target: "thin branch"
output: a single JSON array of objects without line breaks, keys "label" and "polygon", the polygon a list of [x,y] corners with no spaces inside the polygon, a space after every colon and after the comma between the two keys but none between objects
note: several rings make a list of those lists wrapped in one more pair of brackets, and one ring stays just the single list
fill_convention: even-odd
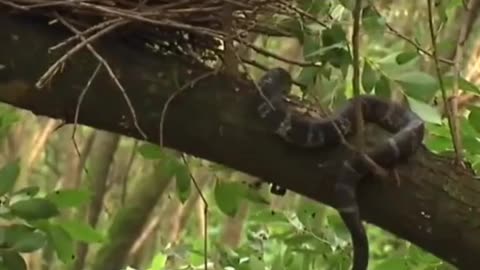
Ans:
[{"label": "thin branch", "polygon": [[[387,22],[385,22],[385,26],[388,28],[389,32],[390,33],[398,37],[413,46],[418,51],[426,55],[431,58],[434,58],[433,54],[425,49],[424,49],[415,41],[409,37],[399,31]],[[453,65],[454,63],[452,60],[444,58],[439,57],[438,60],[443,63],[450,65]],[[377,7],[373,6],[377,13],[381,15],[381,13]]]},{"label": "thin branch", "polygon": [[[359,54],[360,46],[360,33],[361,29],[360,25],[360,21],[362,13],[362,0],[356,0],[352,15],[353,17],[352,45],[353,63],[353,72],[352,81],[353,93],[354,97],[358,97],[360,94],[360,58]],[[356,144],[360,151],[363,152],[365,140],[364,135],[364,121],[362,111],[362,107],[360,102],[355,102],[356,128],[358,132],[356,136]]]},{"label": "thin branch", "polygon": [[205,218],[204,229],[204,252],[205,250],[204,257],[204,270],[207,270],[208,262],[207,250],[208,246],[208,230],[207,221],[208,207],[208,203],[205,197],[202,192],[201,188],[192,173],[190,168],[189,163],[185,156],[186,155],[182,153],[181,155],[182,159],[188,170],[189,176],[195,187],[201,199],[205,206],[204,209]]},{"label": "thin branch", "polygon": [[118,23],[118,22],[124,20],[121,18],[115,18],[117,19],[108,20],[95,25],[75,35],[56,45],[49,48],[49,52],[51,52],[61,48],[78,39],[81,39],[82,36],[85,37],[89,35],[93,32],[106,27],[112,24]]},{"label": "thin branch", "polygon": [[163,137],[164,131],[163,133],[164,127],[164,123],[168,107],[175,97],[177,96],[185,90],[190,87],[191,88],[194,84],[203,79],[209,76],[216,74],[219,71],[215,70],[213,70],[202,74],[186,83],[169,96],[164,105],[162,109],[160,121],[159,134],[159,143],[160,147],[163,147],[163,141],[164,135]]},{"label": "thin branch", "polygon": [[114,29],[123,25],[129,21],[123,20],[111,25],[99,31],[93,35],[87,38],[85,38],[61,57],[53,64],[48,68],[46,72],[42,75],[35,85],[39,89],[44,87],[47,81],[51,79],[52,77],[59,69],[65,62],[66,60],[79,51],[87,44],[93,41],[110,32]]},{"label": "thin branch", "polygon": [[452,119],[454,116],[451,109],[450,104],[447,99],[446,89],[444,85],[439,63],[437,51],[435,31],[433,21],[432,3],[431,0],[427,0],[428,21],[429,27],[429,31],[432,44],[432,52],[436,71],[443,100],[446,112],[447,112],[447,117],[449,128],[453,141],[453,143],[456,159],[459,162],[461,155],[458,143],[459,139],[457,136],[457,132],[455,132],[454,120]]},{"label": "thin branch", "polygon": [[[140,126],[136,114],[136,112],[124,88],[108,63],[93,47],[87,40],[84,36],[82,36],[80,31],[70,24],[60,16],[58,16],[59,21],[76,34],[79,35],[82,41],[81,43],[85,42],[85,45],[88,49],[106,69],[109,75],[114,82],[121,93],[128,106],[131,115],[133,119],[133,123],[136,129],[143,138],[147,140],[147,136]],[[110,25],[114,26],[115,24]],[[109,27],[105,28],[106,29]]]},{"label": "thin branch", "polygon": [[474,23],[477,19],[480,7],[480,0],[469,0],[469,6],[467,10],[467,15],[460,29],[460,30],[454,55],[454,74],[455,76],[454,81],[452,98],[448,99],[451,103],[452,122],[456,136],[457,141],[453,141],[456,143],[459,150],[456,156],[456,164],[463,164],[462,159],[463,161],[463,144],[461,138],[461,129],[459,120],[458,105],[458,97],[460,93],[459,84],[459,80],[461,69],[460,65],[461,65],[463,58],[464,45],[470,34]]}]

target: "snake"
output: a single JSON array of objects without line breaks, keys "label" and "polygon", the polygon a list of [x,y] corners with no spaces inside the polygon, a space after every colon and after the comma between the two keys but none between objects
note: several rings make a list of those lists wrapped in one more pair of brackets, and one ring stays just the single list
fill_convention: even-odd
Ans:
[{"label": "snake", "polygon": [[[369,244],[367,234],[361,218],[357,197],[357,188],[361,180],[372,170],[365,158],[365,154],[378,165],[385,168],[390,167],[413,155],[422,144],[424,133],[424,122],[416,113],[398,102],[383,99],[373,95],[361,94],[347,100],[343,106],[327,117],[322,117],[305,114],[293,109],[290,103],[285,100],[290,93],[293,81],[289,72],[282,68],[276,67],[267,70],[257,82],[259,96],[255,104],[258,115],[266,124],[268,129],[288,143],[303,148],[318,148],[342,144],[347,139],[358,132],[356,116],[358,105],[364,121],[375,124],[393,135],[365,153],[355,151],[347,158],[343,160],[334,183],[334,207],[338,213],[349,232],[353,248],[352,270],[367,270],[369,261]],[[283,188],[275,186],[276,193],[282,193]]]}]

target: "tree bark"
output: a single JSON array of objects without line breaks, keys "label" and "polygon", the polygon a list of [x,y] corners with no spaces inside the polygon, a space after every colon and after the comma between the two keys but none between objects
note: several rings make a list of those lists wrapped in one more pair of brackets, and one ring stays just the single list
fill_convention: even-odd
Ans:
[{"label": "tree bark", "polygon": [[[163,141],[165,146],[216,162],[275,183],[325,204],[334,206],[333,183],[341,163],[349,153],[343,146],[312,150],[298,149],[282,141],[263,126],[252,107],[252,101],[256,98],[253,86],[245,81],[237,82],[220,74],[214,74],[194,84],[174,98],[167,110],[163,131]],[[409,241],[462,269],[475,269],[480,263],[480,219],[478,214],[480,209],[480,184],[471,173],[453,165],[451,159],[434,154],[422,147],[409,161],[396,166],[402,183],[398,187],[394,181],[383,181],[375,177],[367,177],[359,188],[360,208],[364,219]],[[47,54],[47,49],[67,37],[68,32],[39,21],[14,16],[10,17],[0,9],[0,41],[0,64],[5,66],[0,72],[0,101],[29,110],[38,115],[61,118],[72,124],[78,97],[98,63],[86,50],[70,59],[64,69],[56,75],[46,89],[34,89],[34,83],[59,55]],[[96,48],[115,70],[135,109],[139,125],[147,135],[150,142],[158,143],[161,112],[167,99],[182,85],[207,72],[206,68],[194,64],[177,57],[156,55],[129,45],[118,37],[112,35],[94,44]],[[78,123],[138,138],[143,139],[135,126],[125,100],[103,68],[88,90],[81,106]],[[376,131],[368,135],[374,142],[383,137],[382,132]]]}]

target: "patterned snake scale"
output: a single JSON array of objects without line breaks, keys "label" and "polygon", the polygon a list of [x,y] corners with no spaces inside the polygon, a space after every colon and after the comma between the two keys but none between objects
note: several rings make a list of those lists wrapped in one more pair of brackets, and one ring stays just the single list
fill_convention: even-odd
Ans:
[{"label": "patterned snake scale", "polygon": [[[340,144],[343,138],[350,136],[356,132],[355,121],[355,102],[360,102],[364,120],[378,125],[393,134],[388,140],[366,154],[380,166],[387,167],[395,165],[398,161],[414,154],[422,143],[424,132],[424,123],[415,113],[397,103],[382,100],[376,97],[363,95],[350,100],[336,114],[326,118],[320,118],[295,112],[283,98],[290,93],[292,81],[290,74],[282,68],[274,68],[269,70],[260,78],[258,85],[263,95],[256,104],[258,114],[275,133],[289,143],[306,148],[329,146]],[[357,152],[351,157],[344,161],[338,175],[334,189],[336,201],[336,208],[350,233],[353,246],[353,270],[367,270],[369,257],[369,245],[367,236],[361,220],[356,195],[356,189],[359,182],[369,171],[369,167]]]}]

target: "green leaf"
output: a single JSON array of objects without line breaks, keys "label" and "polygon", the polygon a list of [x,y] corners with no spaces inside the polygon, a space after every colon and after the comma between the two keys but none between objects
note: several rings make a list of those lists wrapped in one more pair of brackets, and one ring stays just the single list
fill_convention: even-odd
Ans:
[{"label": "green leaf", "polygon": [[432,123],[435,124],[442,124],[442,121],[441,116],[438,110],[430,105],[426,103],[422,102],[410,97],[407,97],[409,103],[412,110],[413,111],[417,114],[426,122]]},{"label": "green leaf", "polygon": [[175,176],[177,192],[177,194],[181,202],[183,203],[187,200],[190,195],[191,189],[191,181],[189,172],[189,168],[184,164],[179,164],[176,169]]},{"label": "green leaf", "polygon": [[[307,89],[310,87],[315,83],[315,79],[316,79],[320,68],[318,67],[306,67],[304,68],[303,68],[297,78],[297,80],[298,82],[307,86]],[[307,90],[305,89],[301,89],[304,91]]]},{"label": "green leaf", "polygon": [[98,243],[103,242],[105,238],[102,234],[98,232],[88,224],[78,221],[67,221],[63,220],[58,222],[58,223],[65,231],[69,233],[71,237],[75,240],[82,241],[88,243]]},{"label": "green leaf", "polygon": [[405,258],[394,257],[392,256],[391,258],[385,259],[375,266],[374,270],[408,270],[412,268],[412,267],[407,264],[405,260]]},{"label": "green leaf", "polygon": [[149,143],[145,143],[141,145],[138,148],[139,153],[141,154],[143,158],[151,160],[159,159],[163,157],[163,152],[161,147],[155,144]]},{"label": "green leaf", "polygon": [[414,59],[418,58],[418,53],[415,51],[406,51],[408,52],[403,52],[397,55],[395,59],[397,64],[402,65],[411,61]]},{"label": "green leaf", "polygon": [[59,208],[78,207],[82,206],[89,202],[91,197],[91,193],[87,190],[73,189],[64,189],[62,190],[58,190],[48,194],[46,198],[53,203]]},{"label": "green leaf", "polygon": [[391,78],[402,86],[407,94],[409,96],[422,101],[427,101],[431,99],[435,94],[438,89],[438,84],[436,79],[432,76],[424,72],[418,71],[409,71],[411,72],[406,72]]},{"label": "green leaf", "polygon": [[362,79],[361,77],[362,86],[365,91],[365,92],[370,93],[373,89],[377,81],[377,77],[378,77],[375,71],[371,66],[367,60],[365,59],[363,68]]},{"label": "green leaf", "polygon": [[384,17],[380,16],[377,12],[371,10],[371,9],[367,9],[363,11],[362,27],[364,30],[372,40],[374,39],[378,39],[383,38],[386,28],[386,22]]},{"label": "green leaf", "polygon": [[33,198],[31,199],[18,201],[10,206],[10,209],[12,213],[22,218],[35,220],[36,219],[45,219],[53,217],[59,214],[57,207],[53,203],[46,199],[40,198]]},{"label": "green leaf", "polygon": [[147,270],[151,270],[164,269],[167,259],[167,255],[161,252],[160,252],[156,254],[153,259],[150,268]]},{"label": "green leaf", "polygon": [[39,190],[40,190],[38,186],[28,186],[13,192],[12,195],[13,196],[21,195],[25,195],[29,197],[32,197],[38,194]]},{"label": "green leaf", "polygon": [[34,229],[24,225],[19,224],[15,224],[5,228],[5,244],[11,249],[18,252],[23,252],[23,253],[36,251],[44,246],[46,241],[46,238],[44,234]]},{"label": "green leaf", "polygon": [[480,108],[472,107],[471,109],[470,107],[470,112],[468,116],[468,120],[471,126],[478,132],[480,132]]},{"label": "green leaf", "polygon": [[216,204],[223,213],[231,217],[235,215],[238,210],[241,199],[243,197],[245,186],[238,182],[217,181],[216,183],[214,192]]},{"label": "green leaf", "polygon": [[303,37],[303,54],[305,61],[316,61],[320,60],[321,53],[321,47],[322,49],[321,43],[320,36],[316,34],[305,34]]},{"label": "green leaf", "polygon": [[69,263],[73,261],[75,257],[74,254],[74,247],[72,237],[60,226],[55,224],[51,224],[46,228],[47,230],[48,239],[54,248],[58,257],[61,261],[65,263]]},{"label": "green leaf", "polygon": [[390,83],[389,79],[385,76],[382,75],[379,80],[378,79],[375,85],[375,94],[378,96],[388,98],[391,96],[391,92]]},{"label": "green leaf", "polygon": [[19,158],[15,161],[7,164],[2,168],[0,170],[0,196],[12,190],[18,177],[20,171]]},{"label": "green leaf", "polygon": [[3,264],[5,266],[9,269],[14,270],[12,269],[19,270],[27,270],[27,266],[22,256],[17,252],[6,252],[2,254]]}]

